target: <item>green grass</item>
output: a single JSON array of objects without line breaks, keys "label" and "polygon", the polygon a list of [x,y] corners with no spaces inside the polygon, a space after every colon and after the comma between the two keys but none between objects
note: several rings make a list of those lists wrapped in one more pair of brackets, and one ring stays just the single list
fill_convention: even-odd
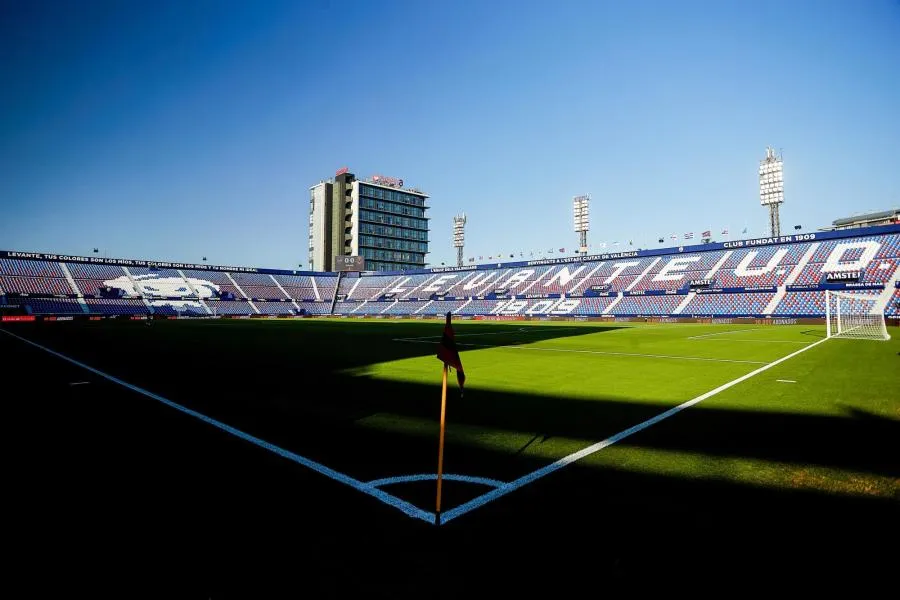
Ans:
[{"label": "green grass", "polygon": [[[138,323],[47,324],[30,338],[107,372],[360,479],[435,472],[434,446],[440,402],[441,363],[434,356],[442,325],[433,321],[337,320],[243,320],[159,322],[149,329]],[[451,375],[448,396],[447,467],[453,473],[509,480],[584,448],[823,339],[823,327],[731,325],[461,321],[454,324],[467,378],[467,394],[461,399]],[[747,427],[758,416],[783,422],[816,423],[815,431],[834,431],[833,445],[840,444],[840,424],[865,420],[895,422],[900,418],[900,395],[897,384],[899,339],[887,342],[830,340],[688,409],[695,417],[679,415],[582,460],[586,466],[697,479],[728,480],[756,486],[793,487],[835,493],[893,497],[897,492],[896,472],[864,464],[888,465],[888,457],[868,456],[842,464],[828,464],[802,452],[803,427],[778,432],[776,456],[770,456],[771,430]],[[722,438],[741,439],[741,449],[723,452],[715,443]],[[646,440],[662,433],[678,441],[660,448]],[[850,456],[865,450],[844,445],[842,452]],[[317,435],[304,436],[312,425]],[[403,498],[403,489],[390,490]]]},{"label": "green grass", "polygon": [[[896,530],[900,477],[896,443],[900,436],[900,334],[893,328],[890,342],[829,340],[552,473],[459,516],[440,528],[412,519],[371,497],[2,334],[7,397],[26,415],[8,419],[10,442],[26,460],[30,479],[10,488],[22,495],[20,513],[48,533],[29,528],[27,540],[89,537],[142,554],[147,539],[156,537],[191,564],[200,555],[221,564],[297,552],[306,577],[328,587],[337,579],[368,594],[374,581],[383,582],[387,597],[400,597],[396,581],[405,581],[416,596],[441,581],[440,597],[458,597],[502,572],[496,590],[516,584],[528,592],[539,576],[557,594],[577,580],[691,571],[702,554],[705,580],[752,571],[759,581],[776,565],[793,574],[803,561],[824,572],[890,580],[890,573],[872,566],[887,556],[876,548]],[[42,323],[6,327],[9,331],[361,481],[436,472],[442,365],[435,355],[443,324],[438,320],[275,319],[138,322]],[[468,381],[461,399],[453,375],[449,379],[444,473],[511,482],[824,339],[824,327],[632,323],[454,321]],[[434,511],[435,481],[388,485],[382,489],[426,511]],[[444,512],[482,496],[489,488],[475,483],[444,481]],[[550,568],[566,556],[566,578]],[[589,553],[579,550],[588,538],[596,542]]]}]

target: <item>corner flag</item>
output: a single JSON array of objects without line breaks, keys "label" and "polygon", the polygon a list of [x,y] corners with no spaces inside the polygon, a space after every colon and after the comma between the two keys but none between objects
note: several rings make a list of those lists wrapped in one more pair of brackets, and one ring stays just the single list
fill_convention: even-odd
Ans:
[{"label": "corner flag", "polygon": [[451,322],[451,312],[447,311],[446,319],[442,337],[437,352],[437,358],[443,362],[442,375],[442,390],[440,420],[440,428],[438,458],[435,524],[441,524],[441,508],[443,465],[444,441],[446,415],[447,377],[449,367],[455,368],[461,395],[462,396],[465,379],[465,375],[455,342],[455,337]]},{"label": "corner flag", "polygon": [[455,337],[451,322],[451,313],[447,311],[445,324],[441,341],[436,355],[439,360],[443,361],[445,365],[456,369],[457,379],[461,392],[464,390],[465,376],[463,367],[455,342]]}]

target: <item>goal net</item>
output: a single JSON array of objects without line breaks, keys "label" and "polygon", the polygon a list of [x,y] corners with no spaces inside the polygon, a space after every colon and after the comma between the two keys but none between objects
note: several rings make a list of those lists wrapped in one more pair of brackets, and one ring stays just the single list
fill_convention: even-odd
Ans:
[{"label": "goal net", "polygon": [[825,304],[827,337],[833,337],[876,340],[889,340],[890,336],[887,331],[884,315],[878,304],[879,294],[850,293],[837,291],[825,290]]}]

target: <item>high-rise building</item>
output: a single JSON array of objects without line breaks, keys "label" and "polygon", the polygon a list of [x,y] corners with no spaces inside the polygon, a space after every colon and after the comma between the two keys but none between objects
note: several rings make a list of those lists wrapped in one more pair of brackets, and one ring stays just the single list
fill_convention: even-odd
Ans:
[{"label": "high-rise building", "polygon": [[425,268],[425,257],[428,252],[428,222],[426,201],[428,195],[416,189],[404,186],[403,180],[379,175],[361,181],[346,168],[339,169],[334,178],[320,182],[310,188],[309,230],[309,269],[321,271],[333,271],[335,258],[339,256],[362,256],[367,271],[387,271]]}]

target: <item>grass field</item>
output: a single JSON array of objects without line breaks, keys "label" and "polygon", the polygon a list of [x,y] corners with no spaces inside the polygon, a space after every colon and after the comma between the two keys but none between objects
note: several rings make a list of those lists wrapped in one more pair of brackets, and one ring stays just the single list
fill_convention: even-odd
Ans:
[{"label": "grass field", "polygon": [[887,342],[825,339],[824,326],[784,326],[558,322],[454,322],[468,383],[463,398],[450,375],[441,526],[434,525],[441,363],[435,358],[441,321],[309,319],[128,322],[10,324],[0,336],[7,393],[17,416],[7,424],[15,447],[16,505],[27,527],[19,533],[24,563],[75,564],[87,537],[100,544],[97,559],[142,572],[185,573],[202,594],[221,593],[252,564],[265,564],[272,580],[285,577],[319,597],[351,591],[386,597],[417,595],[459,597],[475,588],[535,591],[540,584],[560,593],[581,580],[636,582],[652,573],[691,582],[701,564],[707,581],[720,577],[764,579],[787,573],[875,582],[894,578],[882,544],[896,542],[900,501],[900,335]]}]

